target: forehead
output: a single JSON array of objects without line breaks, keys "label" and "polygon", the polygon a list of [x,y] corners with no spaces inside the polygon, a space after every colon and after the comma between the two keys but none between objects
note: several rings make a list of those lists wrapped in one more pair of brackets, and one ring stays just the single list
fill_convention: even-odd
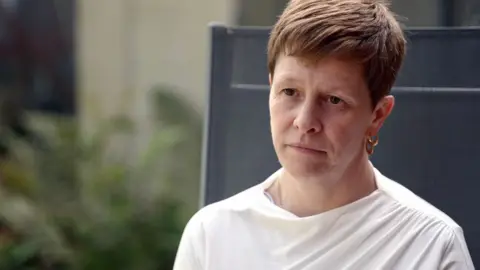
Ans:
[{"label": "forehead", "polygon": [[366,87],[363,66],[359,61],[334,57],[327,57],[315,61],[300,57],[282,55],[278,58],[272,83],[274,84],[295,83],[307,84],[311,87],[322,89],[326,88],[333,89],[342,89],[343,91],[350,92]]}]

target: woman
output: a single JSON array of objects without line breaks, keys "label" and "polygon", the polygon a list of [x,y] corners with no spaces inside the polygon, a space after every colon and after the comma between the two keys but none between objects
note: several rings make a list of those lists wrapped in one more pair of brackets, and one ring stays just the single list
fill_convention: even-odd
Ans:
[{"label": "woman", "polygon": [[260,184],[223,201],[205,207],[192,218],[185,229],[176,258],[175,270],[224,269],[235,270],[320,269],[474,269],[461,229],[452,219],[399,184],[382,175],[368,160],[378,142],[378,132],[394,107],[394,97],[389,94],[404,58],[406,42],[401,28],[386,5],[377,0],[292,0],[272,30],[268,46],[268,62],[271,88],[269,104],[273,144],[282,168]]}]

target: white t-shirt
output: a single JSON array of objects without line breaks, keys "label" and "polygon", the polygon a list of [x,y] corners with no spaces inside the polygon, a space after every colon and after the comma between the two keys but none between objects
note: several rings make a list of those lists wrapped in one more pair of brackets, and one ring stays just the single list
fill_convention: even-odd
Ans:
[{"label": "white t-shirt", "polygon": [[388,269],[411,270],[416,269],[469,270],[474,268],[461,228],[449,217],[401,185],[387,178],[375,169],[375,173],[378,189],[368,196],[347,205],[311,217],[299,217],[275,205],[265,196],[264,192],[282,171],[279,170],[262,183],[225,200],[206,206],[194,215],[185,228],[177,254],[174,270],[317,270],[358,269],[363,270]]}]

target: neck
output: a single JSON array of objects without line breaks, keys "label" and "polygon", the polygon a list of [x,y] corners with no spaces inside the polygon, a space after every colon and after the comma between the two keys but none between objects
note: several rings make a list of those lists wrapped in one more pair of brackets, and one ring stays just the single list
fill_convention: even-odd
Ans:
[{"label": "neck", "polygon": [[294,214],[301,217],[316,215],[345,205],[367,196],[377,189],[374,177],[374,171],[367,157],[363,157],[359,160],[355,160],[346,168],[340,172],[331,172],[326,175],[319,176],[315,181],[309,180],[297,179],[285,171],[268,190],[277,205]]}]

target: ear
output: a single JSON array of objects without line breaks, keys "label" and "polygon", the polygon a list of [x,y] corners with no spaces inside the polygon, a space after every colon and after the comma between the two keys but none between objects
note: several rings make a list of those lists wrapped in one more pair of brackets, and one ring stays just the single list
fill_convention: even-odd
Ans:
[{"label": "ear", "polygon": [[272,75],[273,74],[269,73],[269,83],[270,87],[272,83]]},{"label": "ear", "polygon": [[367,132],[367,136],[374,136],[378,134],[383,124],[388,117],[391,113],[393,109],[395,103],[395,99],[392,95],[388,95],[388,96],[383,97],[377,104],[373,112],[372,117],[372,122]]}]

